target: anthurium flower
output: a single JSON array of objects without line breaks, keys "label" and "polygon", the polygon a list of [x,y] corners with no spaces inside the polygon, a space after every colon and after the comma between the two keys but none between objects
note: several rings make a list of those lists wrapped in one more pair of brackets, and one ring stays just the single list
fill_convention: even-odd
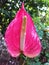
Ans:
[{"label": "anthurium flower", "polygon": [[26,11],[24,7],[24,3],[22,3],[22,6],[16,14],[15,18],[14,18],[7,28],[6,32],[5,33],[5,39],[8,51],[11,55],[11,56],[16,57],[20,55],[21,53],[30,58],[36,57],[38,54],[39,56],[39,54],[41,50],[41,44],[37,33],[36,32],[35,25],[34,27],[34,22],[33,22],[31,17],[30,16]]}]

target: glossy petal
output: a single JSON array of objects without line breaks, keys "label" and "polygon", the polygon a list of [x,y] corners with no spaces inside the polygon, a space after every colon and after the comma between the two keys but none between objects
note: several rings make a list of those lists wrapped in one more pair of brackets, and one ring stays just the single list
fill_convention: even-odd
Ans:
[{"label": "glossy petal", "polygon": [[[5,35],[5,39],[7,46],[7,48],[10,54],[14,57],[15,57],[19,56],[21,52],[20,52],[21,50],[23,54],[28,57],[32,58],[37,56],[37,54],[38,56],[41,50],[41,45],[38,35],[37,35],[35,27],[31,17],[30,16],[26,11],[24,8],[24,4],[22,4],[22,8],[18,11],[15,17],[12,21],[7,28]],[[23,24],[25,24],[24,27],[24,31],[23,31],[22,27],[23,29]],[[26,17],[26,21],[25,21],[25,17]],[[27,23],[22,23],[24,22],[26,22]]]}]

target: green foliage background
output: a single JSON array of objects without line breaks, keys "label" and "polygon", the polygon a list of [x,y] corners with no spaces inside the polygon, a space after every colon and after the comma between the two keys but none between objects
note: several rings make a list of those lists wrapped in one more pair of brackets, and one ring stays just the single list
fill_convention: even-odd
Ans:
[{"label": "green foliage background", "polygon": [[[47,31],[49,28],[49,0],[24,0],[25,4],[25,8],[29,13],[31,16],[34,22],[37,32],[39,35],[42,45],[42,50],[41,54],[37,57],[33,59],[31,59],[27,58],[26,63],[26,65],[49,65],[49,31]],[[4,35],[6,28],[11,21],[14,17],[16,13],[21,6],[21,4],[23,0],[0,0],[0,30],[2,33]],[[48,7],[47,8],[45,11],[44,9],[42,10],[43,5],[44,7]],[[43,12],[45,12],[45,14],[44,16],[42,16],[42,12],[44,14]],[[22,56],[22,58],[26,59],[25,58],[25,57]],[[38,7],[39,7],[39,8],[38,9]]]}]

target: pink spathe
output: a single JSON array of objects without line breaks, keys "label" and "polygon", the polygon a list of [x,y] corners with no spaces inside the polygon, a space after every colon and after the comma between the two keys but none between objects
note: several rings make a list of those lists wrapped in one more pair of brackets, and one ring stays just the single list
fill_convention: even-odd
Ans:
[{"label": "pink spathe", "polygon": [[[35,29],[34,22],[32,21],[32,19],[29,14],[26,11],[24,7],[24,3],[22,3],[22,6],[16,14],[15,18],[11,22],[8,26],[6,32],[5,32],[5,41],[6,41],[7,49],[8,49],[8,51],[11,54],[11,56],[16,57],[19,56],[21,54],[21,50],[24,55],[31,58],[38,56],[40,53],[41,52],[41,44],[38,35],[35,28]],[[23,24],[23,22],[27,22]],[[24,30],[23,27],[24,27]],[[24,24],[26,24],[24,25]],[[26,19],[26,20],[25,19]]]}]

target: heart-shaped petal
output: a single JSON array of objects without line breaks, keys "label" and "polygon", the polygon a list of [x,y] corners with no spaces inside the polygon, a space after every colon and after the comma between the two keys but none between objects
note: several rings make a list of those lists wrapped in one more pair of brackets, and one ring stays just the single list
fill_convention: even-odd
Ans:
[{"label": "heart-shaped petal", "polygon": [[30,16],[26,11],[24,7],[24,3],[22,3],[22,6],[17,13],[15,17],[8,26],[6,31],[5,34],[5,39],[7,46],[8,52],[14,57],[16,57],[20,55],[21,51],[22,51],[23,54],[28,57],[32,58],[37,56],[37,54],[38,56],[41,50],[41,45],[37,32],[36,34],[36,30],[33,22],[31,17]]}]

